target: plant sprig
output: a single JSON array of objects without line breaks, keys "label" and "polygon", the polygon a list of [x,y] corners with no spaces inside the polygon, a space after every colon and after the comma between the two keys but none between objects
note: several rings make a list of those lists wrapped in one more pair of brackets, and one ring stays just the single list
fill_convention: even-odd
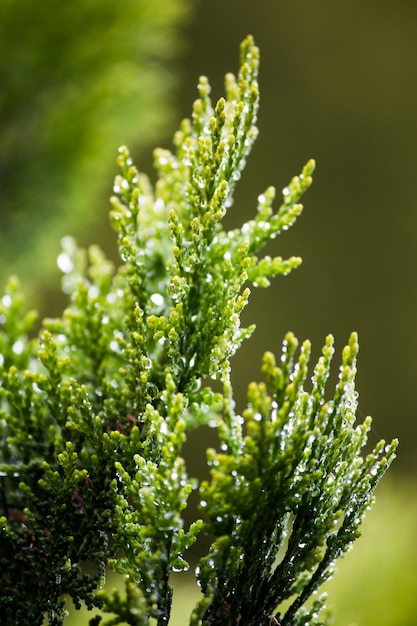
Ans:
[{"label": "plant sprig", "polygon": [[[36,340],[28,337],[36,317],[23,313],[17,281],[11,280],[0,304],[0,531],[0,621],[9,624],[21,623],[63,625],[66,615],[65,594],[79,607],[84,604],[101,612],[90,619],[91,626],[168,624],[172,601],[171,572],[188,570],[186,552],[202,531],[216,537],[197,574],[203,595],[191,617],[191,625],[236,624],[250,626],[280,622],[282,626],[321,625],[322,598],[306,609],[304,604],[334,570],[334,563],[357,537],[364,512],[371,502],[373,489],[393,459],[396,445],[380,442],[368,456],[360,456],[371,421],[355,426],[357,397],[354,386],[358,345],[354,334],[343,352],[339,383],[329,400],[326,385],[333,354],[332,338],[328,338],[314,373],[311,390],[306,389],[310,343],[304,343],[297,357],[297,339],[287,334],[279,364],[270,352],[265,355],[262,367],[266,382],[249,384],[248,405],[242,416],[236,415],[229,361],[255,327],[241,328],[241,316],[250,295],[250,286],[268,287],[271,277],[291,272],[301,259],[261,256],[266,243],[291,226],[302,210],[300,198],[312,182],[313,160],[284,188],[280,207],[274,211],[275,190],[272,186],[259,196],[255,218],[228,232],[221,224],[257,133],[259,52],[250,36],[242,43],[240,73],[225,75],[225,96],[212,105],[208,80],[201,76],[191,118],[183,121],[174,138],[174,151],[155,151],[156,185],[135,167],[126,147],[120,149],[110,218],[117,233],[121,264],[116,269],[96,246],[80,251],[71,238],[64,238],[59,263],[64,272],[63,288],[70,301],[61,318],[46,320]],[[189,478],[182,452],[189,430],[205,424],[217,426],[221,451],[207,451],[212,480],[200,484],[202,517],[185,529],[183,514],[196,481]],[[124,591],[103,589],[108,567],[123,578]]]}]

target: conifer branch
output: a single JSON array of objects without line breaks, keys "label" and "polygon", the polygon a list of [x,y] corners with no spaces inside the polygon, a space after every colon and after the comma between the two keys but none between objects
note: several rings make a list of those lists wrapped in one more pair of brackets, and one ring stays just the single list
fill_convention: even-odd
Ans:
[{"label": "conifer branch", "polygon": [[[259,52],[250,36],[241,45],[241,66],[237,77],[226,75],[225,96],[212,105],[208,80],[201,76],[191,118],[183,122],[174,139],[174,151],[155,151],[156,185],[134,167],[127,148],[121,148],[118,160],[121,172],[115,181],[111,220],[118,237],[121,265],[116,269],[96,246],[80,251],[69,237],[64,239],[59,262],[65,272],[63,287],[71,301],[60,319],[44,321],[39,337],[30,339],[35,314],[24,314],[17,281],[12,278],[0,303],[0,528],[0,622],[8,624],[63,624],[66,617],[65,596],[100,612],[89,620],[90,626],[168,624],[172,601],[171,572],[188,570],[186,552],[202,531],[215,537],[196,574],[203,596],[190,617],[192,626],[280,624],[284,626],[323,625],[324,597],[305,604],[334,571],[334,564],[358,536],[363,515],[373,500],[372,491],[394,458],[396,443],[378,442],[373,451],[361,457],[371,420],[356,426],[357,393],[354,385],[358,344],[354,333],[343,351],[339,380],[333,392],[326,387],[333,355],[333,339],[328,337],[309,386],[310,342],[299,344],[291,332],[286,336],[279,361],[268,351],[262,363],[265,382],[249,384],[247,406],[242,416],[236,414],[229,361],[255,327],[241,328],[240,317],[250,295],[250,285],[266,287],[274,275],[286,274],[299,265],[301,259],[261,256],[265,244],[291,225],[302,211],[301,197],[311,183],[315,163],[311,160],[283,191],[281,206],[274,211],[275,190],[271,186],[259,196],[256,216],[238,229],[226,232],[221,224],[256,135]],[[206,451],[212,478],[199,484],[201,517],[184,529],[183,513],[196,481],[189,478],[182,452],[189,430],[204,424],[216,425],[221,449]],[[123,580],[124,591],[104,589],[108,567]],[[212,390],[213,381],[220,381],[222,392]]]}]

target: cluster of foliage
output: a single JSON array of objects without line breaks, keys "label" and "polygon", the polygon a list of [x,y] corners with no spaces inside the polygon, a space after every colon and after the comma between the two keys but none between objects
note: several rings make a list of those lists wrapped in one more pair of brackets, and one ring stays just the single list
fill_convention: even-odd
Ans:
[{"label": "cluster of foliage", "polygon": [[10,271],[24,272],[29,259],[36,257],[38,262],[32,268],[29,288],[35,290],[52,272],[51,255],[58,255],[60,238],[69,232],[78,236],[98,218],[96,209],[110,192],[114,155],[121,142],[134,146],[149,146],[172,121],[172,89],[177,72],[169,71],[169,63],[175,62],[182,45],[179,31],[193,4],[193,0],[124,0],[122,12],[116,4],[105,0],[77,0],[57,6],[56,0],[8,0],[0,3],[0,72],[2,79],[0,98],[0,205],[2,261],[0,275],[3,284]]},{"label": "cluster of foliage", "polygon": [[[299,348],[293,334],[286,335],[279,360],[267,352],[261,365],[266,382],[249,384],[247,407],[241,416],[236,413],[230,377],[230,359],[254,327],[241,328],[239,318],[249,296],[248,284],[267,286],[271,277],[291,271],[301,260],[257,256],[267,242],[292,224],[303,208],[298,200],[311,183],[312,161],[285,187],[279,211],[271,209],[276,191],[271,187],[260,195],[256,216],[240,228],[226,232],[221,223],[256,134],[258,51],[250,37],[242,43],[239,75],[226,75],[225,96],[212,106],[207,79],[201,77],[191,119],[184,121],[174,139],[176,151],[156,150],[155,161],[158,177],[155,186],[134,167],[126,147],[120,150],[111,221],[117,233],[122,264],[116,270],[97,247],[79,251],[71,239],[65,239],[59,263],[65,273],[63,286],[71,301],[60,319],[46,320],[37,339],[29,338],[35,315],[22,315],[22,300],[15,281],[10,281],[0,307],[0,426],[1,535],[0,552],[0,622],[10,624],[63,624],[66,615],[65,594],[78,606],[100,609],[90,620],[90,626],[168,624],[172,598],[170,573],[188,569],[185,552],[201,532],[214,537],[207,555],[202,558],[195,574],[203,595],[189,619],[193,626],[278,624],[295,626],[324,624],[323,597],[305,604],[334,570],[334,560],[343,555],[357,536],[374,487],[394,457],[396,444],[379,443],[366,457],[360,456],[371,420],[355,427],[357,397],[354,386],[358,345],[354,334],[343,352],[339,379],[331,399],[326,399],[326,383],[333,354],[332,337],[327,339],[310,385],[308,379],[309,342]],[[199,485],[201,518],[184,529],[183,513],[196,482],[188,477],[181,451],[188,432],[205,423],[217,428],[220,450],[207,450],[211,479]],[[126,592],[104,590],[107,567],[123,578]]]}]

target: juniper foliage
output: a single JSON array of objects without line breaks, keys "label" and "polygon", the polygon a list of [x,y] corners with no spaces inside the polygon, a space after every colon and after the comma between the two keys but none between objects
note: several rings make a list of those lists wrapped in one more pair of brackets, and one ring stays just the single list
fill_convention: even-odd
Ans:
[{"label": "juniper foliage", "polygon": [[[281,624],[285,626],[324,625],[322,596],[306,603],[333,572],[335,560],[344,554],[359,534],[360,523],[373,498],[372,491],[394,457],[396,443],[379,442],[373,451],[361,457],[371,419],[355,426],[357,399],[354,383],[358,345],[355,333],[343,351],[339,380],[332,394],[325,389],[334,349],[330,336],[308,384],[309,342],[299,347],[292,333],[285,337],[280,358],[265,354],[262,367],[265,382],[249,384],[247,407],[241,416],[236,413],[230,378],[230,358],[255,328],[241,328],[240,317],[249,297],[249,285],[267,286],[274,275],[286,274],[299,265],[301,259],[259,256],[265,244],[292,224],[301,211],[300,197],[311,183],[313,160],[286,186],[278,212],[272,209],[276,191],[271,187],[260,195],[256,216],[238,229],[226,232],[221,223],[256,135],[258,51],[250,37],[242,43],[239,75],[226,75],[225,96],[212,106],[208,81],[201,77],[191,119],[183,122],[174,139],[175,151],[157,150],[154,157],[158,177],[155,186],[133,164],[126,148],[121,149],[110,218],[117,233],[122,264],[116,269],[97,247],[79,251],[71,239],[64,239],[59,264],[65,273],[63,286],[71,301],[60,319],[45,320],[38,337],[30,338],[36,315],[26,314],[16,279],[11,279],[0,305],[1,542],[0,547],[0,617],[3,624],[61,625],[67,614],[65,597],[69,595],[77,608],[83,604],[101,611],[89,620],[90,626],[168,624],[172,599],[170,572],[188,570],[185,552],[202,532],[215,537],[196,572],[203,596],[190,617],[192,626]],[[183,512],[196,481],[189,478],[181,453],[188,431],[203,424],[216,424],[220,449],[206,451],[212,479],[199,485],[202,518],[184,529]],[[123,578],[125,591],[103,589],[108,567]],[[220,381],[222,393],[214,390],[213,380]]]}]

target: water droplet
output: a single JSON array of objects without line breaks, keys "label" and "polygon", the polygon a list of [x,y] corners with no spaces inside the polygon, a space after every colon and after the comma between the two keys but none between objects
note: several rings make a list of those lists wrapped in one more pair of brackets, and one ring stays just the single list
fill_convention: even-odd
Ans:
[{"label": "water droplet", "polygon": [[59,268],[63,273],[67,273],[71,272],[74,268],[74,264],[72,260],[69,255],[65,252],[61,252],[63,253],[60,253],[57,259],[57,264]]},{"label": "water droplet", "polygon": [[259,222],[258,223],[258,228],[266,232],[270,230],[270,223],[265,221],[261,221]]},{"label": "water droplet", "polygon": [[146,358],[142,358],[142,365],[143,369],[147,369],[147,370],[151,369],[152,365],[152,363],[151,359],[144,357]]},{"label": "water droplet", "polygon": [[154,203],[154,211],[157,213],[159,213],[163,211],[164,209],[164,202],[162,198],[156,198],[155,202]]},{"label": "water droplet", "polygon": [[22,353],[24,349],[24,344],[22,340],[17,340],[13,345],[12,349],[15,354],[22,354]]},{"label": "water droplet", "polygon": [[150,296],[150,300],[153,301],[151,302],[157,306],[163,306],[164,302],[164,300],[163,296],[159,293],[155,293]]}]

